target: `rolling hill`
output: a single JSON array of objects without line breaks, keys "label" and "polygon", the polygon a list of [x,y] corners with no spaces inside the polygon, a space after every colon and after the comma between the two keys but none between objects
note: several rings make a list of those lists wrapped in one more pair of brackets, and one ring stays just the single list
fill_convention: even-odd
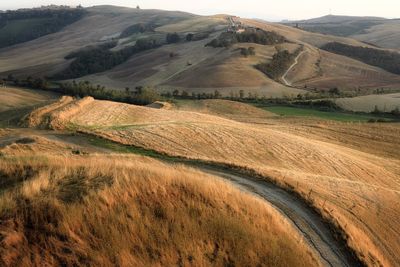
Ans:
[{"label": "rolling hill", "polygon": [[[345,232],[348,243],[362,260],[370,265],[379,264],[390,266],[399,261],[396,252],[398,248],[398,211],[395,207],[399,199],[399,157],[398,150],[392,148],[399,146],[398,138],[399,128],[394,124],[381,125],[334,123],[323,122],[281,121],[273,117],[260,117],[260,123],[245,123],[217,116],[212,111],[212,105],[202,114],[203,104],[191,107],[193,111],[159,109],[95,100],[91,98],[76,100],[69,98],[63,98],[58,102],[34,111],[26,119],[26,124],[32,127],[58,129],[69,129],[96,136],[125,145],[132,146],[170,156],[233,166],[258,173],[264,179],[275,181],[281,186],[294,191],[310,201],[322,214]],[[221,110],[215,112],[230,114]]]},{"label": "rolling hill", "polygon": [[328,15],[323,17],[306,20],[289,22],[284,24],[294,25],[292,26],[298,25],[298,27],[312,32],[353,38],[357,40],[383,48],[394,49],[399,49],[400,45],[400,19],[388,19],[377,17],[364,17]]},{"label": "rolling hill", "polygon": [[[64,73],[74,73],[75,80],[87,81],[114,89],[134,88],[138,86],[155,86],[160,92],[172,91],[176,89],[190,93],[209,93],[218,90],[224,95],[237,94],[241,91],[255,95],[269,97],[296,96],[311,90],[324,90],[339,86],[343,90],[386,88],[391,89],[400,87],[400,77],[378,67],[374,67],[356,60],[320,50],[323,45],[334,42],[355,46],[370,46],[353,38],[314,33],[281,24],[232,17],[235,25],[243,25],[249,29],[259,29],[266,32],[272,32],[285,37],[287,41],[278,44],[260,44],[255,41],[234,43],[228,47],[212,47],[206,45],[226,32],[231,23],[229,15],[201,16],[186,13],[157,10],[144,10],[110,6],[98,6],[85,9],[85,15],[77,21],[55,32],[33,40],[0,49],[0,77],[12,74],[17,77],[26,77],[30,75],[34,77],[69,77]],[[272,79],[254,67],[260,63],[269,64],[278,51],[287,50],[292,53],[301,48],[304,50],[294,67],[285,76],[286,83],[280,78]],[[255,55],[243,56],[241,51],[254,47]],[[168,36],[175,36],[176,40],[168,39]],[[79,74],[83,70],[91,70],[88,72]]]}]

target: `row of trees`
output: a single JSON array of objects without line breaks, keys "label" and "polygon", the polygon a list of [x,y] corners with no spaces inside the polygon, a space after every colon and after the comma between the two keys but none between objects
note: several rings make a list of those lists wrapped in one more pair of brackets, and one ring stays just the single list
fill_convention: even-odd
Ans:
[{"label": "row of trees", "polygon": [[218,47],[229,47],[236,43],[253,43],[265,45],[273,45],[282,43],[287,42],[286,38],[274,32],[266,31],[259,29],[247,29],[243,32],[225,32],[221,34],[218,38],[214,39],[209,43],[205,46]]},{"label": "row of trees", "polygon": [[147,105],[161,99],[160,94],[153,88],[149,87],[145,87],[139,86],[132,90],[128,87],[123,90],[115,90],[107,89],[103,86],[98,85],[94,85],[87,81],[83,81],[77,82],[73,81],[73,82],[60,83],[59,92],[63,94],[83,97],[87,96],[91,96],[97,99],[103,100],[107,100],[132,104],[141,105]]},{"label": "row of trees", "polygon": [[5,82],[12,83],[17,86],[26,87],[34,89],[48,90],[57,92],[66,95],[83,97],[87,96],[91,96],[97,99],[114,101],[140,105],[146,105],[162,99],[159,93],[153,87],[145,87],[139,86],[133,89],[127,88],[124,90],[116,90],[108,89],[103,86],[91,84],[89,81],[84,81],[76,82],[76,81],[54,84],[52,84],[45,79],[39,78],[28,77],[25,79],[17,79],[11,73],[7,78],[3,79]]},{"label": "row of trees", "polygon": [[372,48],[364,47],[358,47],[336,42],[332,42],[320,47],[327,51],[342,55],[359,60],[367,64],[379,67],[388,71],[396,74],[400,74],[400,53],[382,50]]}]

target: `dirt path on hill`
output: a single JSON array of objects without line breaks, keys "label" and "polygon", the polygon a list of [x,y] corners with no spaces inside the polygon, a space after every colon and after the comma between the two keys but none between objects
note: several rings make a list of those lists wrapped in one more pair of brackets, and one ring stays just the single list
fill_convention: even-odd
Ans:
[{"label": "dirt path on hill", "polygon": [[303,50],[295,59],[295,61],[288,69],[284,74],[281,79],[282,79],[282,80],[286,86],[291,86],[292,84],[292,83],[287,81],[286,78],[286,77],[289,73],[298,63],[299,58],[303,55],[303,53],[307,52],[307,50]]},{"label": "dirt path on hill", "polygon": [[[346,244],[342,241],[335,238],[335,234],[331,230],[330,225],[325,222],[317,212],[316,212],[302,200],[272,183],[239,173],[239,172],[214,165],[197,161],[173,158],[163,155],[158,155],[152,152],[154,157],[170,164],[180,163],[228,181],[234,185],[247,192],[257,195],[276,208],[284,217],[288,219],[304,238],[320,258],[320,261],[326,266],[360,266],[359,261],[350,253]],[[117,152],[107,148],[94,146],[90,141],[91,137],[86,135],[52,131],[46,130],[38,130],[22,128],[16,129],[14,128],[10,134],[0,137],[0,147],[3,147],[16,141],[21,138],[34,135],[71,145],[81,147],[92,153],[113,153]]]}]

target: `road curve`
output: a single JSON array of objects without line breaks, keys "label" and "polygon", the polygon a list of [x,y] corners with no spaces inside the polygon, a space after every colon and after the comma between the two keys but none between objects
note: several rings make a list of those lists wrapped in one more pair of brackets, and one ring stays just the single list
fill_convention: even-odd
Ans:
[{"label": "road curve", "polygon": [[285,85],[289,86],[293,85],[291,83],[286,80],[286,77],[291,70],[298,64],[298,60],[301,56],[303,53],[307,52],[307,50],[303,50],[295,59],[295,61],[282,76],[282,80],[285,84]]},{"label": "road curve", "polygon": [[229,181],[245,190],[254,193],[273,205],[277,209],[294,224],[308,242],[311,247],[319,254],[321,262],[326,266],[346,266],[350,267],[355,266],[362,266],[359,260],[349,252],[345,243],[336,239],[328,224],[322,220],[321,216],[297,197],[269,182],[249,177],[248,176],[224,170],[201,166],[197,167],[204,172],[214,175]]},{"label": "road curve", "polygon": [[[171,161],[168,156],[162,154],[161,158],[156,156],[157,159],[174,164],[178,163],[199,169],[201,171],[229,181],[234,185],[246,191],[257,195],[275,207],[284,216],[289,219],[320,257],[320,261],[326,266],[344,266],[348,267],[357,266],[363,266],[357,258],[351,254],[345,242],[335,238],[327,223],[323,221],[320,215],[299,198],[268,181],[262,180],[227,169],[220,167],[196,161],[188,161],[184,159],[179,161],[175,158]],[[77,145],[103,153],[112,153],[112,151],[98,147],[94,147],[90,144],[88,135],[71,135],[67,133],[63,133],[43,130],[23,129],[13,129],[12,135],[7,135],[0,138],[0,147],[8,145],[23,137],[33,135],[39,135],[46,138],[66,143],[72,145]]]}]

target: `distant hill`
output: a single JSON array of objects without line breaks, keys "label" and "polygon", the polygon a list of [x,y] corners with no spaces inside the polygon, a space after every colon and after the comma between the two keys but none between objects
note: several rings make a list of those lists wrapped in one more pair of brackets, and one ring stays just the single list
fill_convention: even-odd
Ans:
[{"label": "distant hill", "polygon": [[[112,6],[96,6],[84,9],[85,14],[82,18],[51,33],[5,47],[0,49],[0,79],[11,74],[15,77],[23,79],[29,76],[51,78],[55,80],[68,80],[89,81],[95,85],[99,85],[114,89],[133,89],[138,86],[152,86],[162,92],[185,91],[189,94],[213,93],[217,90],[224,95],[253,95],[269,97],[296,96],[309,91],[327,90],[337,86],[342,90],[368,90],[378,88],[400,88],[400,76],[362,62],[347,56],[340,55],[320,50],[324,45],[334,42],[356,47],[365,46],[371,48],[377,48],[352,38],[307,31],[288,25],[235,17],[227,15],[201,16],[178,11],[146,10]],[[353,21],[361,22],[374,20],[378,23],[389,21],[381,18],[350,18],[350,25],[360,25]],[[328,16],[318,20],[323,21],[349,21],[349,18]],[[273,73],[265,73],[255,67],[260,64]],[[24,25],[21,29],[28,30],[30,26]],[[279,50],[286,57],[278,57]],[[1,38],[9,38],[8,33]],[[279,58],[283,63],[274,61]]]},{"label": "distant hill", "polygon": [[387,19],[379,17],[368,17],[346,16],[327,15],[322,17],[305,20],[284,22],[285,25],[295,26],[308,31],[326,34],[353,38],[382,48],[399,49],[400,47],[400,19]]}]

